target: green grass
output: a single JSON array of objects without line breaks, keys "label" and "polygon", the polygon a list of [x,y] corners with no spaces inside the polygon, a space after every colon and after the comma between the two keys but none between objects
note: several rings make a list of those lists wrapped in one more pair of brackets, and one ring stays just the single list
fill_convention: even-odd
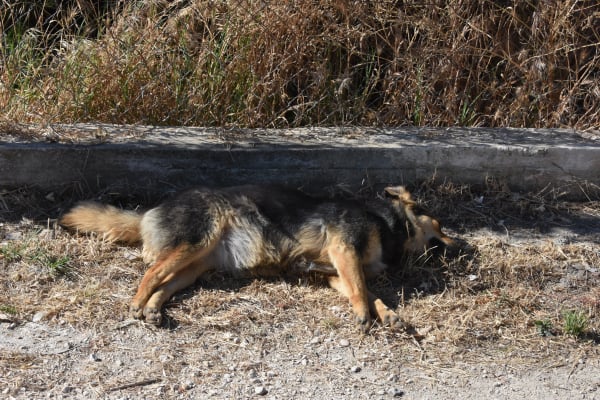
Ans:
[{"label": "green grass", "polygon": [[51,276],[56,277],[64,277],[68,278],[73,277],[74,271],[70,264],[71,260],[69,256],[52,254],[44,249],[37,249],[28,257],[34,262],[41,266],[50,273]]},{"label": "green grass", "polygon": [[17,308],[14,306],[6,304],[0,304],[0,313],[3,313],[11,315],[16,315],[18,312]]},{"label": "green grass", "polygon": [[10,241],[4,245],[0,245],[0,255],[6,263],[10,263],[18,261],[22,259],[24,254],[25,254],[26,246],[22,243],[18,241]]},{"label": "green grass", "polygon": [[577,310],[570,310],[563,312],[564,325],[563,327],[565,334],[574,336],[579,337],[583,336],[587,329],[588,323],[588,319],[586,315],[583,311]]},{"label": "green grass", "polygon": [[534,323],[536,327],[537,331],[539,335],[544,337],[549,336],[553,336],[553,327],[552,323],[549,319],[546,319],[542,320],[536,320]]}]

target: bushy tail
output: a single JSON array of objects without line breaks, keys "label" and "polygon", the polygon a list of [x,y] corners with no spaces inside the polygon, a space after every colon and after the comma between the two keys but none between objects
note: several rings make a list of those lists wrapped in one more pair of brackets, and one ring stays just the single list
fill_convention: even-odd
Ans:
[{"label": "bushy tail", "polygon": [[107,239],[114,241],[119,241],[133,244],[141,241],[140,224],[143,215],[132,211],[125,211],[109,205],[104,205],[92,202],[85,202],[77,205],[64,215],[58,222],[65,227],[85,232],[95,232],[104,234]]}]

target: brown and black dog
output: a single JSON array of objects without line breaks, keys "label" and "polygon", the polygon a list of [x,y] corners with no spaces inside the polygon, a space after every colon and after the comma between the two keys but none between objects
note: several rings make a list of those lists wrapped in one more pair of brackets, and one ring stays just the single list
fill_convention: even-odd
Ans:
[{"label": "brown and black dog", "polygon": [[157,325],[161,323],[161,307],[174,293],[191,285],[206,271],[215,270],[234,273],[246,271],[258,276],[267,274],[312,271],[326,275],[329,284],[349,299],[360,327],[365,331],[370,327],[372,315],[392,327],[403,326],[399,316],[367,289],[366,278],[383,271],[388,265],[397,264],[404,254],[423,252],[432,247],[442,248],[453,245],[453,241],[441,231],[438,221],[426,215],[420,215],[409,192],[401,186],[385,188],[386,198],[362,201],[336,198],[317,198],[295,190],[269,186],[240,186],[220,189],[197,189],[186,191],[144,213],[120,210],[112,206],[89,202],[78,204],[59,220],[63,226],[85,232],[103,233],[108,239],[132,244],[142,242],[144,261],[151,265],[145,274],[130,307],[132,315]]}]

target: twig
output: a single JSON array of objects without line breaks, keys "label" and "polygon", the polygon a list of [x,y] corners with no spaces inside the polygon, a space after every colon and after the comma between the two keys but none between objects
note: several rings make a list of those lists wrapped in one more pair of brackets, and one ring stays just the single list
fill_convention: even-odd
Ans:
[{"label": "twig", "polygon": [[145,386],[160,382],[162,380],[159,378],[151,378],[153,379],[148,379],[141,381],[122,385],[118,386],[108,389],[108,392],[111,392],[118,391],[134,387]]}]

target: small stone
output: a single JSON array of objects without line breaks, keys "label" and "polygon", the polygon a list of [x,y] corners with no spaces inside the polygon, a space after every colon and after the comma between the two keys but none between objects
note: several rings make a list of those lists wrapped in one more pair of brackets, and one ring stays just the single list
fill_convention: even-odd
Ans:
[{"label": "small stone", "polygon": [[361,367],[359,366],[354,366],[350,368],[351,372],[356,373],[360,372],[361,371]]},{"label": "small stone", "polygon": [[8,240],[21,240],[22,238],[22,233],[20,232],[10,232],[5,235],[5,239]]},{"label": "small stone", "polygon": [[187,381],[181,385],[181,388],[186,391],[191,389],[195,386],[194,382],[190,381]]},{"label": "small stone", "polygon": [[346,339],[341,339],[339,342],[340,347],[348,347],[350,344],[350,342]]},{"label": "small stone", "polygon": [[7,314],[1,313],[0,314],[0,322],[11,322],[13,320],[11,316]]},{"label": "small stone", "polygon": [[404,396],[404,391],[400,390],[402,389],[395,388],[393,388],[389,390],[389,394],[394,397],[400,397]]},{"label": "small stone", "polygon": [[312,338],[309,343],[315,345],[313,344],[317,344],[321,343],[322,339],[321,337],[317,336],[316,336]]},{"label": "small stone", "polygon": [[32,322],[39,322],[46,318],[48,314],[47,312],[43,311],[37,311],[32,318]]},{"label": "small stone", "polygon": [[62,393],[68,394],[66,393],[72,393],[74,390],[75,389],[71,386],[66,386],[62,389]]},{"label": "small stone", "polygon": [[127,250],[126,250],[123,255],[125,259],[131,261],[136,260],[140,258],[140,255],[139,251]]},{"label": "small stone", "polygon": [[165,363],[169,360],[169,356],[165,354],[161,354],[158,358],[161,363]]},{"label": "small stone", "polygon": [[54,235],[55,231],[51,229],[43,229],[38,235],[39,238],[41,239],[45,239],[49,240],[54,238]]},{"label": "small stone", "polygon": [[267,389],[263,386],[256,386],[254,389],[254,393],[257,395],[265,395],[268,393]]},{"label": "small stone", "polygon": [[89,360],[94,362],[98,362],[101,361],[100,357],[96,354],[95,353],[91,353],[89,357]]}]

